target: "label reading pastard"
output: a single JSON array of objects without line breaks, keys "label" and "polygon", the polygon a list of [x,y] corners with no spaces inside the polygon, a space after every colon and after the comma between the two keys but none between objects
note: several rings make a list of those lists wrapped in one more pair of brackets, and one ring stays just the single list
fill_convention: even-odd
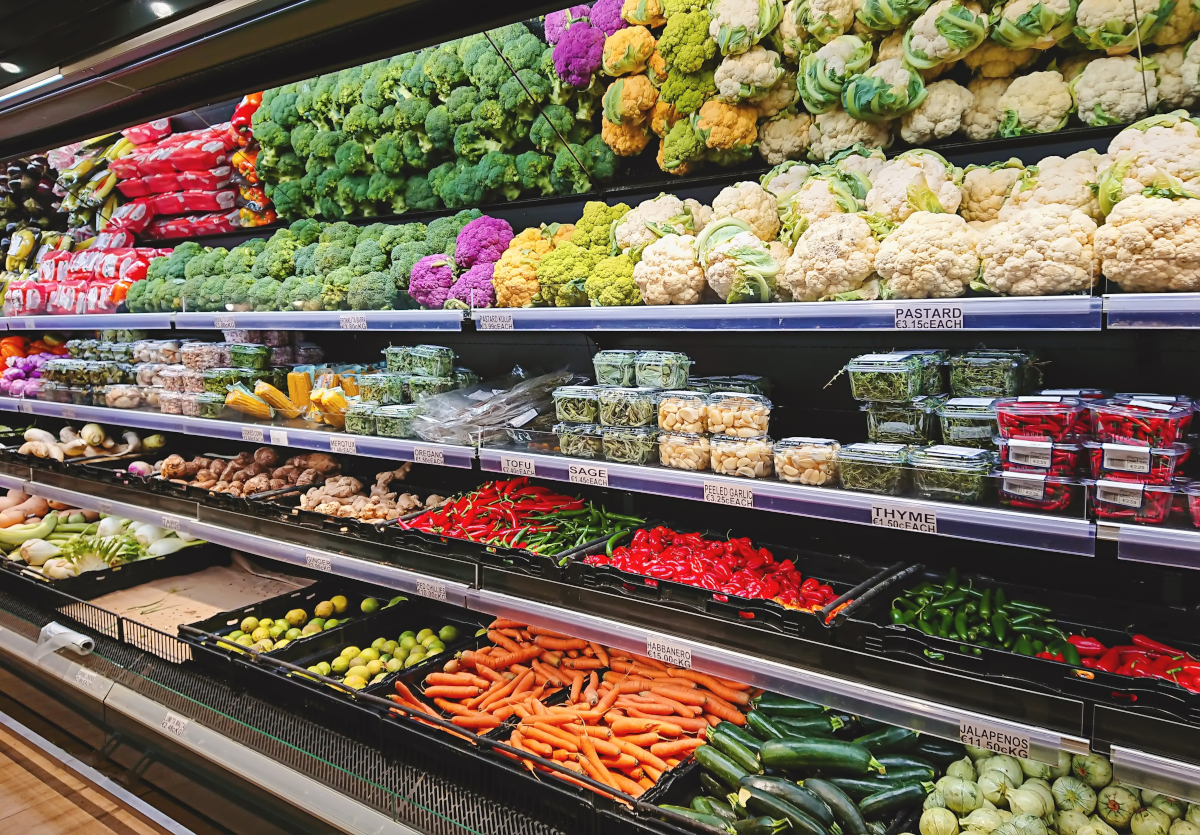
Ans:
[{"label": "label reading pastard", "polygon": [[1030,740],[1027,736],[993,727],[978,722],[959,720],[959,737],[962,744],[987,749],[996,753],[1027,759],[1030,747]]},{"label": "label reading pastard", "polygon": [[916,305],[896,306],[894,324],[895,329],[918,329],[923,330],[964,329],[963,312],[961,306],[950,304],[924,304]]},{"label": "label reading pastard", "polygon": [[609,487],[608,471],[606,467],[592,464],[580,463],[573,463],[569,465],[568,475],[571,483],[602,487]]},{"label": "label reading pastard", "polygon": [[475,323],[478,330],[513,330],[514,326],[513,321],[513,317],[511,313],[506,313],[487,311],[475,311]]},{"label": "label reading pastard", "polygon": [[871,506],[871,524],[877,526],[922,532],[937,533],[937,522],[936,511],[919,508],[873,502]]},{"label": "label reading pastard", "polygon": [[692,656],[691,649],[668,639],[658,636],[647,636],[646,643],[646,655],[653,659],[687,669],[692,669]]}]

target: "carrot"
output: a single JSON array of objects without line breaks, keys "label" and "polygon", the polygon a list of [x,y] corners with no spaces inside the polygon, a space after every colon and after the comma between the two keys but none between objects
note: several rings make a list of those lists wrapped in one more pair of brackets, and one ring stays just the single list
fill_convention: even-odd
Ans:
[{"label": "carrot", "polygon": [[467,706],[473,709],[481,709],[485,702],[492,701],[502,698],[510,694],[516,685],[516,679],[508,680],[502,679],[501,681],[495,682],[489,690],[468,702]]},{"label": "carrot", "polygon": [[526,727],[523,732],[525,737],[537,740],[549,745],[566,750],[572,753],[576,753],[579,749],[576,743],[564,740],[535,726],[536,727]]},{"label": "carrot", "polygon": [[424,695],[429,698],[442,698],[459,700],[466,699],[472,699],[485,692],[478,687],[472,686],[460,686],[440,685],[426,688]]},{"label": "carrot", "polygon": [[562,687],[564,684],[564,680],[554,668],[545,664],[539,660],[535,659],[531,663],[532,668],[540,673],[546,681],[556,687]]},{"label": "carrot", "polygon": [[414,705],[421,711],[437,717],[438,715],[434,710],[415,697],[409,688],[402,682],[398,680],[395,683],[395,688],[402,697]]},{"label": "carrot", "polygon": [[586,733],[594,739],[611,739],[614,734],[611,728],[603,726],[572,724],[564,726],[565,730],[578,736]]},{"label": "carrot", "polygon": [[639,665],[634,662],[615,659],[610,659],[610,667],[618,672],[633,673],[649,678],[666,678],[667,674],[656,669]]},{"label": "carrot", "polygon": [[631,780],[618,772],[612,772],[611,775],[616,784],[616,788],[626,794],[637,797],[644,793],[645,789],[639,784]]},{"label": "carrot", "polygon": [[615,686],[621,686],[625,688],[625,692],[638,692],[633,690],[633,685],[638,685],[642,689],[646,689],[657,684],[659,680],[648,678],[644,678],[634,674],[616,672],[612,670],[610,670],[604,674],[604,681]]},{"label": "carrot", "polygon": [[519,695],[532,690],[534,682],[534,675],[532,670],[523,675],[514,691],[514,695]]},{"label": "carrot", "polygon": [[560,666],[576,670],[596,670],[601,669],[604,665],[599,659],[582,657],[577,657],[573,658],[567,658],[563,660]]},{"label": "carrot", "polygon": [[621,694],[618,688],[614,687],[602,696],[595,706],[596,711],[603,715],[611,709]]},{"label": "carrot", "polygon": [[477,712],[471,710],[463,705],[440,698],[434,698],[435,705],[444,711],[456,715],[473,715]]},{"label": "carrot", "polygon": [[662,770],[644,762],[642,767],[648,778],[657,783],[662,777]]},{"label": "carrot", "polygon": [[614,757],[601,757],[601,762],[607,767],[611,769],[615,768],[622,769],[634,768],[637,764],[637,760],[628,754],[622,753]]},{"label": "carrot", "polygon": [[503,647],[510,652],[520,652],[522,647],[498,630],[490,630],[486,635],[493,643]]},{"label": "carrot", "polygon": [[648,790],[654,787],[656,781],[644,776],[639,778],[637,782],[643,789]]},{"label": "carrot", "polygon": [[524,623],[503,618],[498,618],[489,625],[488,629],[499,629],[512,628],[523,629],[528,625]]},{"label": "carrot", "polygon": [[527,717],[523,717],[521,724],[534,724],[538,722],[543,722],[550,725],[562,725],[571,724],[577,721],[577,717],[571,714],[564,713],[560,714],[554,713],[547,713],[545,714],[532,714]]},{"label": "carrot", "polygon": [[610,660],[608,654],[602,646],[595,642],[589,642],[590,647],[594,653],[596,658],[600,660],[605,667],[609,666],[609,662]]},{"label": "carrot", "polygon": [[635,662],[647,667],[665,672],[670,668],[663,662],[633,653],[629,653]]},{"label": "carrot", "polygon": [[484,679],[489,682],[501,681],[505,679],[501,674],[485,666],[483,667],[477,667],[477,672],[480,678]]},{"label": "carrot", "polygon": [[563,633],[535,626],[527,626],[526,629],[532,636],[543,636],[562,639],[569,639],[572,637]]},{"label": "carrot", "polygon": [[682,690],[664,685],[656,685],[650,688],[649,692],[654,694],[663,696],[688,705],[702,706],[706,704],[706,696],[695,691]]},{"label": "carrot", "polygon": [[588,642],[582,639],[574,638],[561,638],[549,636],[542,634],[537,634],[534,638],[534,643],[540,647],[551,650],[562,650],[566,651],[583,649],[588,646]]},{"label": "carrot", "polygon": [[713,714],[709,713],[704,713],[703,716],[704,720],[708,722],[709,725],[713,727],[717,727],[722,720],[718,717]]},{"label": "carrot", "polygon": [[652,767],[660,772],[660,777],[662,771],[666,771],[668,767],[661,759],[650,751],[641,747],[628,742],[620,738],[616,738],[613,743],[623,752],[631,755],[645,766]]},{"label": "carrot", "polygon": [[474,662],[476,667],[485,666],[497,670],[501,670],[509,667],[514,664],[521,664],[538,657],[541,653],[541,649],[536,646],[498,656],[480,657],[478,653],[475,654]]},{"label": "carrot", "polygon": [[615,790],[619,790],[616,782],[604,764],[601,762],[595,746],[591,737],[584,735],[581,739],[581,743],[582,751],[599,775],[599,779],[611,788]]},{"label": "carrot", "polygon": [[750,700],[749,694],[745,692],[726,687],[713,677],[693,670],[679,669],[668,670],[670,676],[679,679],[689,680],[701,685],[711,691],[719,697],[731,703],[744,706],[748,704]]},{"label": "carrot", "polygon": [[705,739],[685,738],[676,740],[660,742],[651,746],[651,753],[663,758],[684,755],[705,744]]},{"label": "carrot", "polygon": [[[753,698],[755,695],[753,686],[748,684],[722,678],[717,678],[717,681],[723,685],[731,689],[750,692]],[[760,690],[759,693],[764,692]]]},{"label": "carrot", "polygon": [[477,714],[473,716],[456,716],[452,717],[451,721],[458,726],[466,728],[483,728],[488,729],[499,726],[502,722],[497,718],[488,714]]},{"label": "carrot", "polygon": [[616,703],[617,707],[627,710],[631,710],[640,711],[642,714],[652,716],[670,716],[674,715],[674,711],[669,705],[657,703],[633,702],[627,699],[623,699],[619,698]]},{"label": "carrot", "polygon": [[558,762],[567,763],[571,762],[571,753],[561,748],[555,748],[550,758]]},{"label": "carrot", "polygon": [[547,724],[547,725],[535,722],[534,727],[541,731],[552,735],[566,742],[573,744],[578,745],[578,740],[575,734],[561,727]]},{"label": "carrot", "polygon": [[623,735],[635,733],[639,734],[653,732],[666,736],[676,737],[682,733],[682,729],[677,725],[669,722],[634,718],[619,719],[611,725],[614,734]]},{"label": "carrot", "polygon": [[514,706],[514,712],[522,721],[528,718],[532,715],[529,710],[522,705],[519,704]]},{"label": "carrot", "polygon": [[634,767],[626,770],[626,773],[629,778],[639,782],[644,778],[645,774],[640,764]]},{"label": "carrot", "polygon": [[[702,731],[710,725],[703,719],[691,719],[680,717],[672,717],[671,723],[677,725],[686,732],[691,733]],[[659,719],[659,717],[642,712],[636,709],[630,708],[629,715],[634,718]]]},{"label": "carrot", "polygon": [[553,667],[557,667],[561,664],[562,658],[561,654],[548,651],[544,651],[540,657],[543,662]]},{"label": "carrot", "polygon": [[731,722],[736,725],[741,726],[746,725],[746,718],[741,712],[717,700],[710,699],[706,699],[705,706],[710,712],[719,718]]},{"label": "carrot", "polygon": [[584,677],[582,672],[576,672],[572,680],[569,698],[570,702],[574,703],[578,700]]},{"label": "carrot", "polygon": [[450,686],[476,686],[484,690],[489,684],[478,677],[468,673],[449,674],[443,673],[430,673],[425,680],[425,685]]},{"label": "carrot", "polygon": [[510,638],[518,641],[522,640],[523,631],[515,628],[506,628],[504,629],[496,630]]},{"label": "carrot", "polygon": [[621,735],[622,739],[633,744],[643,747],[648,747],[661,740],[658,734],[653,732],[638,734],[629,734]]},{"label": "carrot", "polygon": [[551,760],[556,749],[549,745],[534,739],[522,739],[524,746],[531,752]]},{"label": "carrot", "polygon": [[492,690],[482,695],[482,701],[475,705],[476,708],[481,710],[486,709],[489,704],[493,704],[501,699],[513,694],[525,679],[532,679],[533,674],[531,670],[523,676],[511,680],[507,684]]}]

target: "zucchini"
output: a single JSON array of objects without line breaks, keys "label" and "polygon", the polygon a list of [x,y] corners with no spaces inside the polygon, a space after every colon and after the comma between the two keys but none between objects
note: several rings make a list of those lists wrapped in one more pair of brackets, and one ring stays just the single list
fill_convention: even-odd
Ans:
[{"label": "zucchini", "polygon": [[805,780],[804,787],[821,799],[828,805],[845,835],[868,835],[866,822],[858,808],[850,798],[839,787],[828,781],[815,778]]},{"label": "zucchini", "polygon": [[706,797],[713,815],[724,818],[733,823],[741,818],[727,801],[718,799],[714,797]]},{"label": "zucchini", "polygon": [[886,754],[877,758],[880,763],[885,766],[889,775],[894,768],[921,768],[929,771],[931,778],[937,775],[939,770],[926,758],[910,754]]},{"label": "zucchini", "polygon": [[906,728],[890,727],[885,729],[874,731],[854,740],[855,744],[861,745],[871,751],[874,756],[907,751],[914,747],[919,742],[919,734]]},{"label": "zucchini", "polygon": [[770,793],[791,804],[828,829],[836,825],[836,821],[827,804],[813,793],[794,782],[782,778],[751,775],[741,780],[741,785]]},{"label": "zucchini", "polygon": [[734,832],[738,835],[773,835],[791,827],[789,821],[785,819],[774,819],[767,816],[736,821],[732,824]]},{"label": "zucchini", "polygon": [[699,795],[692,799],[690,806],[693,810],[703,814],[712,814],[712,809],[708,798],[701,795]]},{"label": "zucchini", "polygon": [[820,770],[825,773],[852,776],[862,775],[872,771],[883,773],[884,769],[866,748],[850,743],[833,740],[773,740],[764,743],[760,752],[760,759],[764,765],[792,770]]},{"label": "zucchini", "polygon": [[886,828],[881,822],[875,821],[871,821],[867,823],[869,835],[886,835]]},{"label": "zucchini", "polygon": [[683,816],[693,821],[699,822],[726,832],[730,831],[730,825],[722,818],[712,815],[704,814],[690,808],[672,805],[662,804],[657,808]]},{"label": "zucchini", "polygon": [[924,782],[922,783],[910,783],[874,794],[860,801],[859,808],[864,817],[876,818],[924,800],[925,796],[933,789],[933,783]]},{"label": "zucchini", "polygon": [[908,752],[910,755],[921,757],[938,765],[946,765],[966,755],[966,748],[960,743],[956,743],[924,736],[919,741],[915,747]]},{"label": "zucchini", "polygon": [[739,742],[751,751],[756,755],[760,752],[763,741],[747,731],[742,727],[726,721],[723,721],[715,727],[716,733],[726,735]]},{"label": "zucchini", "polygon": [[[738,766],[748,773],[755,774],[761,772],[761,764],[756,754],[736,739],[725,733],[717,733],[715,728],[709,726],[706,730],[706,740],[719,751],[724,754]],[[732,724],[723,722],[720,724]]]},{"label": "zucchini", "polygon": [[827,778],[852,798],[860,800],[874,794],[909,784],[929,781],[933,779],[923,770],[907,770],[902,772],[898,769],[896,774],[880,775],[867,775],[860,777],[849,778],[843,777],[833,777]]},{"label": "zucchini", "polygon": [[826,738],[832,738],[834,733],[843,727],[843,723],[839,717],[829,714],[799,719],[789,718],[775,718],[775,725],[786,734],[793,736],[816,736]]},{"label": "zucchini", "polygon": [[693,755],[702,768],[714,777],[729,790],[737,790],[743,777],[747,776],[747,772],[737,765],[734,761],[711,745],[704,745],[695,749]]},{"label": "zucchini", "polygon": [[737,790],[736,794],[731,794],[730,799],[754,815],[787,820],[791,827],[793,835],[829,835],[825,828],[791,804],[768,792],[743,786]]},{"label": "zucchini", "polygon": [[746,728],[755,736],[762,740],[782,739],[787,735],[765,714],[756,710],[752,710],[746,716]]},{"label": "zucchini", "polygon": [[700,775],[700,782],[701,788],[707,795],[724,797],[729,789],[707,771],[701,770]]},{"label": "zucchini", "polygon": [[858,717],[859,724],[860,724],[864,731],[871,732],[887,728],[891,726],[884,722],[866,717]]},{"label": "zucchini", "polygon": [[819,705],[778,694],[766,692],[751,702],[752,707],[774,717],[804,717],[816,715],[825,712],[826,708]]}]

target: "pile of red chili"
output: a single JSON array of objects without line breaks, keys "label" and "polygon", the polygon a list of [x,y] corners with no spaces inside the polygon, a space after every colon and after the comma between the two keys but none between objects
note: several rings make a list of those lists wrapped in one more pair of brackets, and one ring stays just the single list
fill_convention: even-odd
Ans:
[{"label": "pile of red chili", "polygon": [[1163,403],[1134,398],[1124,403],[1105,401],[1089,406],[1096,440],[1109,443],[1119,443],[1157,448],[1169,447],[1180,440],[1190,421],[1192,410],[1190,405],[1184,405]]},{"label": "pile of red chili", "polygon": [[1088,431],[1090,423],[1088,412],[1078,400],[1072,398],[1038,397],[999,398],[994,404],[997,414],[1001,438],[1009,439],[1022,439],[1061,442]]},{"label": "pile of red chili", "polygon": [[[1141,634],[1132,635],[1132,644],[1106,647],[1098,640],[1077,635],[1070,636],[1068,640],[1078,651],[1084,667],[1136,678],[1150,677],[1172,682],[1194,693],[1200,693],[1200,661],[1190,653],[1159,642]],[[1064,660],[1059,656],[1049,656],[1054,660]]]},{"label": "pile of red chili", "polygon": [[583,562],[597,566],[610,565],[621,570],[660,580],[667,580],[704,588],[718,593],[752,599],[772,599],[787,607],[813,611],[821,608],[838,596],[833,589],[815,578],[804,579],[791,560],[777,561],[768,549],[754,547],[748,537],[723,540],[706,539],[698,533],[682,533],[660,526],[650,530],[640,529],[635,532],[630,545],[611,548],[611,554],[597,554],[586,557]]}]

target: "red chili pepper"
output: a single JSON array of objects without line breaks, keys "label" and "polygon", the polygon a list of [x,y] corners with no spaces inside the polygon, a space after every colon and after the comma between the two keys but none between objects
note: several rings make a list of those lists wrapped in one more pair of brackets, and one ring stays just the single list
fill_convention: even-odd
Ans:
[{"label": "red chili pepper", "polygon": [[1095,657],[1104,655],[1107,651],[1106,647],[1096,639],[1077,635],[1072,635],[1067,640],[1074,646],[1081,656],[1086,657]]},{"label": "red chili pepper", "polygon": [[1085,668],[1094,669],[1098,668],[1098,662],[1096,658],[1090,657],[1081,657],[1081,663]]},{"label": "red chili pepper", "polygon": [[1142,634],[1135,634],[1132,638],[1134,645],[1145,650],[1157,652],[1172,656],[1192,658],[1186,652],[1154,640]]}]

